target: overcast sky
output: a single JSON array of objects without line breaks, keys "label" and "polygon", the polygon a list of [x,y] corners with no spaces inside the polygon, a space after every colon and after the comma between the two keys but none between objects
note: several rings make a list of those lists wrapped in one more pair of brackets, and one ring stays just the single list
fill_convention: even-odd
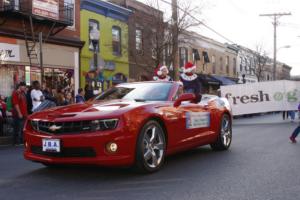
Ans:
[{"label": "overcast sky", "polygon": [[[279,20],[280,24],[277,28],[277,60],[285,63],[293,67],[291,73],[293,75],[300,75],[300,0],[185,0],[186,1],[191,1],[193,5],[203,7],[201,16],[196,17],[203,20],[206,24],[232,41],[238,44],[245,46],[254,50],[256,45],[263,45],[265,50],[268,52],[270,57],[273,58],[273,27],[272,23],[273,19],[269,17],[260,17],[258,14],[291,12],[292,16],[282,16]],[[210,31],[204,27],[200,27],[196,30],[201,34],[221,42],[228,42],[211,31]],[[170,12],[169,4],[161,3],[161,9],[165,12]],[[291,48],[280,48],[289,44]],[[150,0],[141,0],[139,1],[146,2]],[[171,2],[171,0],[167,0],[166,1]]]}]

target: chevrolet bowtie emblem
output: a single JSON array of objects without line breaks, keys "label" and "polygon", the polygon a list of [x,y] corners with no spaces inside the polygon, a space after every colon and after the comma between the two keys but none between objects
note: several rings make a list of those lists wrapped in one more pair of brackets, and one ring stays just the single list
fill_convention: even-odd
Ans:
[{"label": "chevrolet bowtie emblem", "polygon": [[62,126],[56,126],[55,124],[51,126],[50,125],[49,130],[50,130],[54,132],[60,129],[61,129]]}]

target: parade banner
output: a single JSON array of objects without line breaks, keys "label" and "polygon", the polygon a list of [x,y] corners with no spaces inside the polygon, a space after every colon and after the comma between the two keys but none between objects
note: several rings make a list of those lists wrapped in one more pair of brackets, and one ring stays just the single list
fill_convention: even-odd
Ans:
[{"label": "parade banner", "polygon": [[33,0],[32,5],[32,13],[35,15],[43,16],[43,17],[55,19],[57,20],[59,17],[59,0]]},{"label": "parade banner", "polygon": [[238,115],[256,113],[260,113],[274,111],[297,110],[300,99],[300,82],[283,80],[281,81],[257,82],[258,83],[241,84],[226,86],[221,86],[221,96],[227,98],[229,101],[232,109],[233,115]]}]

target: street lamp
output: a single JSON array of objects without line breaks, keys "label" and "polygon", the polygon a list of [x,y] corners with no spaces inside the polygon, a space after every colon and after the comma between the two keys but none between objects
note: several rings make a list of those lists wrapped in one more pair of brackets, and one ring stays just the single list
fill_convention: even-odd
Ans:
[{"label": "street lamp", "polygon": [[276,78],[276,72],[277,60],[276,62],[277,53],[280,49],[285,48],[289,48],[292,46],[288,45],[286,45],[281,47],[280,47],[276,49],[275,48],[273,63],[273,79],[275,82]]},{"label": "street lamp", "polygon": [[94,52],[94,68],[96,71],[97,67],[97,46],[99,42],[100,34],[100,33],[94,25],[92,31],[91,29],[89,36],[90,34],[90,39],[92,43]]}]

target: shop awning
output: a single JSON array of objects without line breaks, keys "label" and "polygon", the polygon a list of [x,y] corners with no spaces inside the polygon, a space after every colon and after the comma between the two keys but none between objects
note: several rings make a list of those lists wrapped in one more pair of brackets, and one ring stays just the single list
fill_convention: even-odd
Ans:
[{"label": "shop awning", "polygon": [[211,75],[211,76],[221,82],[221,85],[233,85],[237,83],[232,80],[223,76],[213,75]]},{"label": "shop awning", "polygon": [[205,74],[198,74],[198,76],[202,83],[208,85],[214,85],[218,86],[221,85],[221,81],[220,81],[209,75]]}]

